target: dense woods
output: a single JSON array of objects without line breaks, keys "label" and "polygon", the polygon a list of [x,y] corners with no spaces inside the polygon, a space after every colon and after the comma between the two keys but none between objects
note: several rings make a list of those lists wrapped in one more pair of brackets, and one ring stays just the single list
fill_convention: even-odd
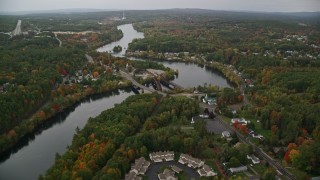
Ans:
[{"label": "dense woods", "polygon": [[[147,38],[136,40],[129,45],[130,55],[145,58],[173,61],[194,62],[201,64],[206,64],[211,68],[221,72],[239,87],[246,84],[245,93],[252,105],[243,107],[241,115],[250,119],[257,119],[261,121],[262,132],[269,132],[264,145],[265,150],[271,154],[273,147],[286,147],[294,144],[293,148],[287,148],[285,152],[275,155],[283,160],[285,165],[292,165],[307,173],[314,174],[319,174],[320,158],[315,154],[319,153],[319,143],[318,133],[320,124],[319,87],[319,37],[319,24],[315,22],[313,18],[293,18],[278,15],[266,15],[262,18],[258,13],[256,18],[245,16],[251,13],[232,16],[217,12],[208,13],[199,15],[196,10],[189,16],[178,11],[157,18],[150,16],[144,21],[135,24],[135,28],[145,33]],[[233,104],[237,101],[226,102],[224,97],[224,103],[217,104],[221,110],[226,108],[225,104]],[[302,21],[308,25],[301,25]],[[230,116],[230,111],[225,111]],[[315,14],[314,18],[319,17]]]},{"label": "dense woods", "polygon": [[[221,114],[228,123],[228,117],[243,117],[252,121],[246,126],[236,123],[232,125],[245,135],[251,130],[264,134],[264,141],[253,141],[269,155],[280,160],[282,165],[291,167],[292,173],[303,172],[298,178],[303,179],[320,175],[320,82],[319,77],[320,59],[320,26],[318,13],[307,18],[299,15],[263,14],[190,10],[191,11],[176,10],[160,11],[129,11],[125,14],[131,18],[121,21],[111,19],[122,15],[118,12],[106,12],[60,15],[54,14],[22,16],[0,16],[0,152],[4,151],[15,144],[20,138],[29,133],[46,120],[87,96],[130,86],[130,82],[124,80],[117,74],[120,69],[133,70],[133,76],[148,68],[164,70],[167,79],[173,79],[177,72],[151,61],[131,61],[124,58],[112,57],[109,53],[96,53],[95,48],[121,38],[123,34],[115,26],[128,22],[133,23],[136,30],[144,32],[146,38],[134,40],[129,46],[127,55],[159,60],[190,62],[218,71],[235,84],[235,88],[200,87],[196,89],[205,92],[213,92],[216,99],[216,113]],[[249,163],[245,155],[253,152],[252,147],[238,143],[236,136],[229,142],[206,132],[204,121],[197,121],[191,128],[190,119],[201,112],[197,101],[183,97],[161,97],[157,94],[143,94],[130,97],[122,103],[96,117],[90,119],[83,130],[78,129],[66,153],[61,155],[57,154],[55,163],[41,179],[123,179],[135,158],[147,157],[149,152],[167,150],[184,153],[207,160],[217,159],[221,162],[229,162],[230,168]],[[27,34],[12,37],[7,33],[13,30],[18,19],[23,19],[22,28]],[[262,179],[273,179],[276,173],[268,164],[261,168]],[[230,110],[231,105],[240,104],[239,112],[233,114]],[[135,77],[138,82],[147,83],[147,81]],[[121,47],[116,47],[114,51],[120,51]],[[281,149],[277,154],[274,148]]]}]

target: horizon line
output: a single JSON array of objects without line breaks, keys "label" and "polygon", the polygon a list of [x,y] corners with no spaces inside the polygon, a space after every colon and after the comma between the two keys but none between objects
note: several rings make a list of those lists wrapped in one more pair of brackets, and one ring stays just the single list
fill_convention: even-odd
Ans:
[{"label": "horizon line", "polygon": [[28,10],[8,11],[1,11],[0,9],[0,15],[26,15],[34,13],[38,14],[53,13],[59,13],[57,14],[64,13],[68,13],[62,11],[75,10],[79,10],[74,12],[70,12],[70,13],[74,13],[89,12],[87,13],[94,12],[105,12],[110,11],[108,12],[117,11],[148,11],[169,10],[201,10],[216,11],[237,12],[258,13],[320,13],[320,11],[273,11],[253,10],[236,10],[228,9],[230,10],[220,9],[213,9],[193,8],[181,8],[153,9],[108,9],[88,8],[67,8],[63,9],[55,9],[35,10]]}]

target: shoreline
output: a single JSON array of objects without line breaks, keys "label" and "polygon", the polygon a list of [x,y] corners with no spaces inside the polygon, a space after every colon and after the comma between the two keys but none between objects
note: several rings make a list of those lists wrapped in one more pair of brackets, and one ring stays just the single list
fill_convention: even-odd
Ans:
[{"label": "shoreline", "polygon": [[[215,72],[222,76],[223,77],[230,83],[233,88],[241,88],[241,82],[241,78],[233,73],[232,71],[225,69],[223,69],[224,66],[225,65],[217,62],[208,63],[199,61],[194,61],[176,60],[160,59],[152,57],[145,58],[133,55],[129,55],[131,56],[126,56],[124,57],[128,59],[133,58],[137,58],[137,60],[150,60],[160,62],[183,63],[188,64],[190,63],[195,64],[199,66],[204,66],[210,70]],[[240,79],[236,80],[231,80],[233,79],[226,74],[231,74],[235,77],[239,77]]]},{"label": "shoreline", "polygon": [[[22,135],[12,142],[9,146],[5,147],[2,148],[5,149],[0,152],[0,163],[5,161],[10,157],[12,153],[14,153],[18,151],[27,144],[28,144],[30,140],[35,139],[31,137],[33,137],[37,135],[37,131],[41,130],[41,128],[44,128],[44,125],[49,124],[55,124],[56,121],[54,121],[56,117],[64,114],[75,108],[77,106],[88,99],[90,99],[96,96],[102,95],[107,95],[114,92],[121,90],[127,90],[132,86],[130,85],[125,85],[125,86],[103,92],[95,92],[91,94],[85,96],[76,101],[70,105],[65,107],[61,110],[52,114],[48,117],[43,120],[40,121],[40,123],[35,125],[29,133],[29,131],[26,133]],[[41,108],[29,118],[24,121],[32,121],[31,118],[40,111],[41,111]],[[8,133],[3,133],[5,134],[0,135],[0,137],[7,136]],[[14,128],[11,129],[14,129],[17,127],[22,126],[22,123]],[[19,143],[23,143],[24,144],[19,144]]]}]

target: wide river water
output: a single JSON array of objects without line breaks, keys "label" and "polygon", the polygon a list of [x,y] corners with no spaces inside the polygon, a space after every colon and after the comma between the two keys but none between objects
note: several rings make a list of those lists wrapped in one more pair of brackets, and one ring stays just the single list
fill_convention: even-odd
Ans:
[{"label": "wide river water", "polygon": [[[36,132],[23,140],[9,153],[3,157],[0,157],[0,180],[28,180],[37,179],[40,174],[44,174],[49,167],[54,163],[55,155],[56,153],[63,154],[66,150],[67,146],[71,144],[73,136],[77,127],[81,129],[84,127],[89,117],[95,117],[105,110],[114,107],[115,104],[120,103],[129,96],[133,94],[131,91],[116,91],[118,92],[109,93],[104,95],[94,96],[85,100],[66,111],[53,118],[50,122],[46,124]],[[210,84],[222,87],[231,87],[230,83],[222,76],[215,72],[191,63],[188,64],[176,62],[160,62],[166,66],[179,71],[179,76],[173,81],[183,87],[194,87],[199,85]],[[119,53],[112,55],[122,57],[124,56],[130,42],[137,38],[144,38],[143,33],[138,32],[133,28],[132,24],[128,24],[118,26],[118,29],[122,30],[123,34],[123,38],[118,41],[111,43],[97,49],[100,52],[108,52],[112,51],[113,47],[119,45],[124,49]]]},{"label": "wide river water", "polygon": [[12,152],[5,157],[1,157],[2,161],[0,164],[0,180],[29,180],[38,179],[39,175],[45,173],[53,163],[55,158],[55,153],[63,154],[66,150],[67,146],[71,144],[73,136],[77,127],[81,129],[83,128],[90,117],[95,117],[105,110],[111,108],[116,104],[120,103],[134,93],[131,92],[119,91],[102,95],[97,95],[86,99],[77,105],[62,113],[52,119],[51,122],[46,124],[42,127],[34,134],[25,139],[17,145]]}]

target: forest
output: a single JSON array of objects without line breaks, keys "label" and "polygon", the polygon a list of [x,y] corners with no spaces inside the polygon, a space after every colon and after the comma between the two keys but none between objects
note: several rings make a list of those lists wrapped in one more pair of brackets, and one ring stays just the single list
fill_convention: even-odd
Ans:
[{"label": "forest", "polygon": [[[298,177],[302,179],[320,175],[320,81],[318,77],[320,65],[320,33],[319,14],[313,14],[307,17],[300,14],[254,13],[227,12],[200,10],[177,10],[137,11],[126,11],[127,19],[122,21],[111,20],[112,18],[122,16],[122,12],[103,12],[70,14],[66,15],[54,14],[19,16],[0,16],[0,114],[0,152],[7,150],[27,134],[32,132],[44,121],[84,98],[91,95],[128,87],[132,84],[118,76],[118,71],[128,66],[136,72],[149,68],[164,70],[168,79],[173,79],[177,72],[151,61],[131,61],[125,58],[114,57],[107,53],[99,53],[94,50],[100,46],[119,39],[124,35],[115,27],[120,24],[133,23],[135,29],[144,33],[145,38],[135,40],[128,46],[127,55],[151,59],[170,61],[192,62],[219,72],[235,85],[234,89],[219,89],[215,87],[198,87],[197,90],[212,93],[217,97],[216,113],[227,122],[234,117],[252,120],[248,127],[233,125],[247,136],[249,129],[265,135],[265,141],[254,142],[269,155],[280,160],[281,164],[293,173],[302,173]],[[245,145],[235,148],[237,140],[229,142],[206,132],[204,121],[197,121],[192,130],[186,130],[180,127],[189,127],[191,118],[203,111],[199,106],[197,101],[183,97],[161,97],[157,94],[144,94],[130,97],[122,103],[90,120],[83,130],[77,130],[72,143],[65,154],[57,154],[55,163],[41,179],[123,179],[135,158],[147,157],[149,152],[167,150],[188,154],[211,162],[213,158],[223,162],[231,162],[234,166],[247,163],[245,155],[252,152],[251,147]],[[22,28],[27,34],[12,37],[6,34],[14,29],[18,19],[22,20]],[[264,180],[277,173],[264,163],[259,172]],[[230,108],[241,104],[237,114],[231,113]],[[276,147],[282,149],[277,153],[273,152]],[[93,57],[92,62],[88,62],[87,56]]]},{"label": "forest", "polygon": [[[136,158],[143,157],[148,158],[150,152],[155,152],[161,150],[171,150],[177,153],[186,153],[205,160],[209,163],[213,164],[212,157],[225,161],[232,159],[230,166],[237,166],[241,163],[247,163],[246,154],[252,152],[249,146],[242,144],[240,149],[234,148],[237,138],[229,143],[218,136],[206,133],[205,122],[200,120],[190,129],[182,127],[189,127],[191,117],[198,114],[200,109],[197,101],[182,96],[176,97],[162,97],[156,94],[143,94],[130,97],[120,104],[102,113],[97,118],[91,118],[83,130],[79,130],[74,136],[73,142],[65,154],[61,155],[57,154],[55,164],[48,170],[47,174],[40,177],[40,179],[123,179],[125,174],[129,171],[130,165]],[[214,151],[221,151],[219,155]],[[267,175],[269,170],[266,168]]]},{"label": "forest", "polygon": [[[250,79],[255,86],[245,88],[245,94],[248,98],[252,106],[243,106],[240,116],[251,119],[257,119],[261,121],[261,131],[270,133],[262,146],[271,156],[274,147],[285,147],[286,151],[273,155],[281,159],[284,166],[293,166],[308,174],[319,175],[320,160],[318,155],[320,147],[319,134],[320,123],[319,82],[319,62],[320,49],[316,46],[320,44],[319,24],[313,20],[319,17],[310,18],[296,17],[271,15],[251,17],[246,17],[242,14],[237,17],[228,15],[224,16],[214,12],[200,15],[196,12],[184,14],[178,10],[174,14],[160,15],[156,18],[151,16],[144,21],[135,24],[135,28],[145,33],[146,38],[133,41],[129,47],[129,55],[145,58],[170,61],[194,62],[200,64],[204,64],[223,73],[240,88],[245,79]],[[225,105],[221,104],[220,109],[226,109]],[[300,26],[301,21],[308,25]],[[241,76],[237,75],[232,72],[239,72]],[[305,174],[304,178],[309,176]],[[291,170],[294,172],[299,170]],[[235,69],[228,68],[229,66]]]}]

